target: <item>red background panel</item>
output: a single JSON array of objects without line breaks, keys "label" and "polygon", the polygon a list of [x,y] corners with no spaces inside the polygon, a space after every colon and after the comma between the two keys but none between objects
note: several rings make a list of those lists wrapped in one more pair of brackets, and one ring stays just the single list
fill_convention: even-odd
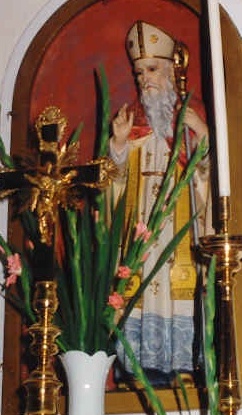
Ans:
[{"label": "red background panel", "polygon": [[96,3],[83,10],[68,22],[57,35],[46,51],[36,75],[32,90],[30,113],[30,123],[33,124],[37,116],[46,106],[57,105],[68,118],[68,136],[76,128],[80,121],[84,121],[84,128],[81,138],[81,160],[85,161],[92,158],[96,116],[96,97],[94,77],[94,70],[98,70],[100,64],[104,65],[110,89],[111,112],[113,115],[124,102],[132,102],[135,97],[136,92],[130,64],[125,49],[125,38],[129,29],[136,20],[143,20],[162,28],[173,37],[186,43],[190,51],[190,60],[188,74],[188,90],[193,90],[196,96],[200,96],[200,76],[199,17],[187,7],[176,1],[164,0],[110,0]]}]

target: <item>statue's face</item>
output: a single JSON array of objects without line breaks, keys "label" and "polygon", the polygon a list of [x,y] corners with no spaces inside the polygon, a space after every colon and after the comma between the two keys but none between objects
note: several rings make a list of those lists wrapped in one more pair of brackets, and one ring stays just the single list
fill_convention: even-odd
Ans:
[{"label": "statue's face", "polygon": [[147,58],[143,59],[140,59],[134,62],[134,70],[140,90],[142,91],[142,94],[146,94],[152,96],[159,94],[165,87],[166,89],[167,79],[171,77],[172,68],[172,64],[169,60],[165,59],[157,58]]}]

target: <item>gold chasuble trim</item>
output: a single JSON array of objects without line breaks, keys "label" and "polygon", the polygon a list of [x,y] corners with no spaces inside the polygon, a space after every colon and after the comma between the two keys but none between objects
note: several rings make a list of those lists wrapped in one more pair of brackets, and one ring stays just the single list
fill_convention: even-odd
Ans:
[{"label": "gold chasuble trim", "polygon": [[142,175],[140,174],[140,170],[141,148],[137,147],[130,152],[129,157],[129,167],[127,185],[126,192],[127,192],[126,196],[125,219],[125,229],[126,239],[127,241],[128,232],[131,230],[127,228],[133,215],[136,221],[139,217],[139,208],[138,204],[140,192],[142,191]]},{"label": "gold chasuble trim", "polygon": [[[127,248],[126,241],[130,240],[129,239],[129,233],[133,227],[129,225],[130,220],[134,215],[134,220],[138,220],[140,212],[139,211],[139,196],[142,191],[143,179],[140,173],[141,147],[136,147],[130,152],[129,157],[129,167],[127,185],[126,191],[127,191],[126,199],[125,214],[125,229],[124,252],[125,252]],[[141,283],[141,275],[137,273],[137,274],[132,276],[130,283],[129,283],[124,296],[126,301],[129,301],[135,294],[139,287]],[[142,300],[141,298],[136,304],[136,308],[141,308]]]},{"label": "gold chasuble trim", "polygon": [[[171,298],[174,300],[190,300],[194,299],[194,293],[196,285],[196,281],[197,277],[196,272],[196,268],[192,257],[191,246],[191,236],[190,232],[187,232],[175,251],[174,262],[170,272],[171,284]],[[190,220],[190,205],[189,186],[186,186],[183,190],[177,202],[174,217],[174,234],[175,234]],[[177,168],[177,176],[181,175],[181,169],[179,165]]]}]

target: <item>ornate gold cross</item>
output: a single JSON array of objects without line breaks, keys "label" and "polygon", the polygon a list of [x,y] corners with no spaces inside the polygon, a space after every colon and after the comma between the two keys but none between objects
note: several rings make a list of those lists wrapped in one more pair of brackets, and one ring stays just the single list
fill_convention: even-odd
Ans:
[{"label": "ornate gold cross", "polygon": [[52,106],[46,108],[39,116],[35,125],[39,142],[39,154],[37,162],[34,167],[26,165],[24,169],[15,169],[4,168],[0,169],[0,200],[24,189],[28,195],[24,208],[36,212],[39,225],[40,238],[42,243],[51,246],[53,242],[53,232],[58,213],[58,205],[65,209],[68,207],[77,207],[83,195],[83,188],[86,187],[101,189],[107,186],[116,173],[116,168],[112,160],[104,157],[94,160],[84,165],[77,165],[77,159],[79,146],[79,142],[74,142],[67,146],[66,144],[60,145],[67,124],[67,120],[61,113],[59,108]]}]

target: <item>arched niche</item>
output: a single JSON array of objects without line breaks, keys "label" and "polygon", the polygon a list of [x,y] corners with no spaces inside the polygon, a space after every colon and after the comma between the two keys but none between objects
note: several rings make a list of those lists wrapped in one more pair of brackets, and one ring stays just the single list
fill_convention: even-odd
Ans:
[{"label": "arched niche", "polygon": [[[149,20],[140,4],[137,0],[107,0],[103,1],[83,0],[69,0],[51,16],[32,41],[22,61],[15,84],[12,111],[12,127],[11,150],[12,154],[24,153],[29,151],[27,138],[32,128],[35,116],[47,105],[53,104],[61,107],[69,119],[69,132],[76,127],[82,117],[86,117],[79,101],[75,102],[64,100],[59,104],[56,97],[55,88],[49,95],[49,90],[42,77],[43,84],[37,83],[36,79],[44,69],[43,63],[54,50],[60,56],[62,51],[58,49],[57,39],[65,36],[67,30],[78,21],[87,25],[87,32],[92,39],[85,38],[85,44],[93,47],[98,44],[97,53],[106,47],[105,40],[100,40],[100,34],[96,29],[99,21],[100,15],[91,14],[93,10],[106,10],[103,16],[107,27],[114,28],[103,32],[120,42],[124,35],[133,15],[137,19]],[[231,205],[232,211],[230,229],[232,233],[242,233],[242,208],[240,204],[242,197],[242,187],[238,184],[242,178],[242,164],[240,160],[240,144],[239,137],[242,130],[242,74],[240,70],[242,61],[241,39],[233,24],[225,12],[221,9],[224,58],[226,77],[226,90],[228,113],[230,160],[231,168]],[[19,412],[19,398],[16,392],[21,384],[20,377],[20,341],[21,329],[18,315],[7,305],[5,324],[4,373],[3,386],[3,414],[13,415]],[[117,55],[113,44],[113,62],[107,59],[104,63],[108,77],[111,81],[111,96],[112,112],[115,112],[122,101],[132,97],[134,90],[130,87],[133,83],[129,65],[123,49],[121,57]],[[117,392],[107,395],[107,413],[129,413],[142,412],[142,407],[136,395],[130,392]],[[198,30],[202,4],[198,1],[155,0],[147,3],[152,11],[151,2],[155,8],[150,15],[154,23],[159,23],[159,4],[170,3],[174,9],[178,7],[188,16],[197,21],[196,31]],[[193,48],[194,54],[191,62],[189,79],[192,87],[196,85],[199,96],[201,93],[199,82],[200,70],[196,65],[196,61],[199,57],[199,51]],[[88,138],[94,134],[92,122],[95,113],[91,112],[87,117],[90,128],[83,145],[83,158],[90,158],[92,151]],[[177,410],[176,399],[172,391],[160,391],[166,410]],[[115,4],[123,3],[130,8],[130,14],[123,6],[119,11],[123,13],[123,27],[115,28]],[[18,224],[12,222],[9,226],[9,234],[14,244],[21,244],[21,233]],[[197,408],[202,404],[199,400],[199,392],[195,389],[190,389],[189,394],[190,408]],[[190,39],[194,35],[188,32],[192,29],[188,24],[185,32],[181,31],[178,37]],[[237,327],[238,349],[242,349],[242,328]],[[242,288],[242,283],[239,277],[236,292],[237,299]],[[83,68],[83,53],[80,53],[79,62],[80,75]],[[69,85],[63,73],[63,82],[59,86],[65,88]],[[242,313],[236,304],[237,321],[242,317]],[[91,62],[92,69],[97,69],[98,60]],[[129,86],[120,87],[129,76]],[[93,74],[90,73],[88,82],[93,83]],[[84,17],[92,15],[91,20],[83,21]],[[42,101],[39,100],[41,87],[43,92]],[[80,105],[80,112],[73,107]],[[121,87],[121,95],[116,94]],[[96,92],[91,88],[91,95]],[[94,99],[90,105],[95,106]],[[128,394],[124,400],[123,393]],[[170,25],[167,19],[165,26]],[[79,43],[83,39],[78,38]],[[240,372],[242,367],[240,362]],[[119,50],[121,54],[121,45]]]}]

